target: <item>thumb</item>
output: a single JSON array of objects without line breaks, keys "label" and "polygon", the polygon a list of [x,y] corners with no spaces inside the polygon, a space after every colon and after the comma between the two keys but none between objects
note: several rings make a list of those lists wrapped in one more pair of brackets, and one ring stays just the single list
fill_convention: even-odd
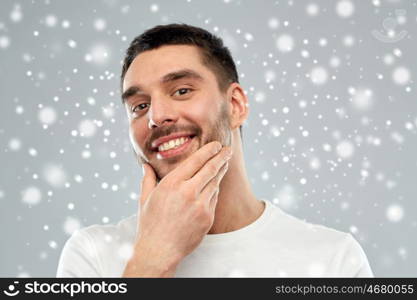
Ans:
[{"label": "thumb", "polygon": [[143,172],[143,177],[141,183],[141,188],[140,205],[143,206],[148,198],[150,194],[157,185],[156,176],[156,175],[153,169],[149,164],[145,163],[142,164]]}]

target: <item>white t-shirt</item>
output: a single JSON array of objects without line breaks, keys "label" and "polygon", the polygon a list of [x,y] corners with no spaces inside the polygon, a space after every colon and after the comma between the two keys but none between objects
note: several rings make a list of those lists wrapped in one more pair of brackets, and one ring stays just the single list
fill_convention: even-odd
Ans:
[{"label": "white t-shirt", "polygon": [[[183,259],[176,269],[175,277],[374,277],[366,256],[360,245],[351,234],[339,231],[320,225],[308,223],[288,214],[271,202],[263,200],[265,204],[265,209],[262,215],[254,222],[238,230],[226,233],[206,235],[200,245],[190,254]],[[133,215],[122,220],[116,225],[93,225],[76,231],[67,241],[61,254],[57,271],[57,277],[121,277],[128,259],[132,253],[136,232],[137,216]]]}]

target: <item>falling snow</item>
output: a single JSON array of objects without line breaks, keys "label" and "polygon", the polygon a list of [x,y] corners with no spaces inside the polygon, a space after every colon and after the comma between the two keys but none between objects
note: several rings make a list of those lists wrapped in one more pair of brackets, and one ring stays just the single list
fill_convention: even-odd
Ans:
[{"label": "falling snow", "polygon": [[35,205],[39,204],[42,199],[42,195],[40,189],[34,186],[30,186],[22,191],[22,201],[27,204],[31,205]]},{"label": "falling snow", "polygon": [[353,144],[351,143],[353,142],[348,141],[344,140],[346,141],[341,141],[341,142],[337,144],[336,148],[337,154],[340,158],[346,159],[352,157],[353,154],[355,149]]},{"label": "falling snow", "polygon": [[82,225],[81,226],[81,222],[77,219],[73,217],[67,217],[63,225],[63,231],[68,235],[72,235],[75,231],[80,229]]},{"label": "falling snow", "polygon": [[43,107],[39,112],[38,117],[41,123],[49,125],[53,124],[56,120],[57,118],[57,114],[55,109],[51,107]]},{"label": "falling snow", "polygon": [[52,164],[45,166],[44,171],[43,169],[43,174],[45,181],[49,183],[51,186],[56,187],[62,187],[66,181],[67,176],[65,172],[60,166]]},{"label": "falling snow", "polygon": [[322,67],[318,66],[318,67],[313,68],[310,74],[310,77],[313,84],[318,85],[322,85],[326,83],[328,79],[328,73],[326,69]]},{"label": "falling snow", "polygon": [[392,78],[394,82],[395,83],[399,85],[405,85],[409,83],[411,75],[410,76],[410,72],[406,67],[400,66],[395,69],[392,74]]},{"label": "falling snow", "polygon": [[9,47],[10,45],[10,38],[7,36],[2,35],[1,37],[0,35],[0,48],[5,49]]},{"label": "falling snow", "polygon": [[374,103],[373,91],[371,89],[363,88],[357,89],[353,88],[349,88],[349,92],[352,96],[352,103],[353,107],[359,111],[366,111],[372,108],[372,107]]},{"label": "falling snow", "polygon": [[402,206],[398,204],[392,204],[386,208],[386,216],[389,221],[394,223],[398,222],[402,220],[404,216],[404,210]]},{"label": "falling snow", "polygon": [[352,16],[355,10],[353,2],[349,0],[340,0],[342,1],[338,1],[336,5],[336,11],[338,15],[342,18],[347,18]]},{"label": "falling snow", "polygon": [[[86,4],[86,10],[69,11],[69,6],[52,5],[52,1],[6,1],[1,4],[0,39],[2,102],[0,129],[1,149],[0,211],[10,228],[30,228],[31,235],[17,235],[9,243],[19,256],[1,275],[25,277],[38,275],[39,270],[47,269],[47,276],[54,276],[57,257],[66,239],[80,229],[91,224],[109,225],[126,216],[136,213],[141,173],[128,134],[129,122],[119,94],[121,61],[130,39],[152,25],[180,22],[201,26],[221,36],[235,59],[241,84],[249,101],[249,116],[243,125],[243,146],[247,171],[255,193],[292,214],[353,234],[366,249],[377,275],[415,275],[417,244],[408,237],[416,235],[417,221],[415,200],[417,114],[415,84],[417,67],[415,58],[416,6],[412,1],[381,0],[363,1],[346,0],[328,1],[274,1],[254,4],[229,0],[220,2],[217,8],[191,0],[180,2],[175,9],[162,2],[132,3],[126,4],[113,0]],[[304,267],[310,276],[317,277],[326,272],[323,262],[318,261]],[[116,254],[118,259],[128,259],[132,253],[132,245],[126,242]],[[232,269],[224,276],[239,277],[248,275],[245,269]],[[276,270],[277,276],[286,277],[289,270]],[[250,14],[255,20],[254,24],[246,17]]]},{"label": "falling snow", "polygon": [[282,53],[290,52],[293,50],[294,46],[294,39],[291,35],[287,34],[282,34],[284,35],[279,36],[276,42],[276,45],[279,51],[284,52]]},{"label": "falling snow", "polygon": [[91,120],[87,120],[89,119],[85,120],[82,120],[79,125],[78,128],[81,136],[86,137],[90,137],[94,136],[97,130],[97,127],[95,123]]}]

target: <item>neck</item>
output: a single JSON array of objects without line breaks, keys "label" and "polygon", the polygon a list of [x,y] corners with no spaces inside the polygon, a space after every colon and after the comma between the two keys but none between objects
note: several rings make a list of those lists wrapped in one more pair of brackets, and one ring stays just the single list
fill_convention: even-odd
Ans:
[{"label": "neck", "polygon": [[237,230],[250,224],[257,220],[262,214],[264,210],[264,204],[253,195],[244,165],[243,153],[240,145],[233,147],[233,155],[229,162],[228,170],[221,181],[215,213],[214,223],[207,234],[213,234],[224,233]]}]

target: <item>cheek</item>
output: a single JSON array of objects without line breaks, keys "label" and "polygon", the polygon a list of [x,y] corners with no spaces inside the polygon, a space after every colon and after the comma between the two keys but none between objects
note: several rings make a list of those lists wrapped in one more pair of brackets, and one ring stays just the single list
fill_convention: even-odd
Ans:
[{"label": "cheek", "polygon": [[212,129],[216,121],[216,118],[218,114],[218,110],[217,105],[213,104],[214,100],[212,99],[204,100],[206,99],[196,99],[195,103],[186,103],[182,108],[183,115],[184,119],[197,125],[203,130],[203,133],[208,130]]},{"label": "cheek", "polygon": [[135,149],[136,153],[143,153],[143,150],[145,146],[146,139],[147,129],[141,121],[137,120],[133,120],[130,124],[129,129],[129,134],[130,140],[132,144]]}]

